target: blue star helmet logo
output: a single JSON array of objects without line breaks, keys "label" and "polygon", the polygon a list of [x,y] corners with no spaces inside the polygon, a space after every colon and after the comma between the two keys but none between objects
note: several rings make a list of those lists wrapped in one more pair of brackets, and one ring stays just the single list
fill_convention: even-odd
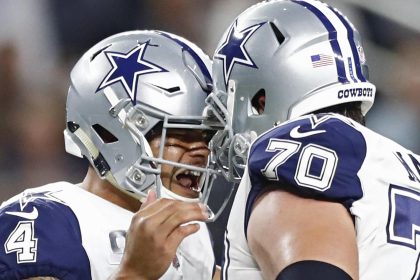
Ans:
[{"label": "blue star helmet logo", "polygon": [[229,80],[232,71],[235,64],[239,64],[244,65],[249,67],[258,68],[251,58],[247,52],[245,48],[246,43],[256,30],[266,23],[265,22],[254,25],[246,28],[240,31],[237,30],[237,19],[231,27],[224,42],[216,51],[215,58],[223,60],[224,79],[226,87]]},{"label": "blue star helmet logo", "polygon": [[104,52],[112,67],[110,71],[101,83],[96,91],[97,92],[108,86],[118,82],[122,84],[127,94],[135,105],[136,101],[138,79],[140,75],[162,72],[168,72],[167,70],[151,62],[144,59],[144,55],[146,50],[149,45],[149,41],[138,45],[127,53],[122,53],[110,51],[106,51]]}]

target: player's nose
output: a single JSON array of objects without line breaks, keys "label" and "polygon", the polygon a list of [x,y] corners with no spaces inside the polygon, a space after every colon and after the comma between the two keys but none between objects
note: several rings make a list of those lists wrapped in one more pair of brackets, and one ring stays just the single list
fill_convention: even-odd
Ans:
[{"label": "player's nose", "polygon": [[189,157],[193,158],[201,165],[207,163],[207,159],[209,155],[210,152],[207,143],[203,140],[199,140],[188,143],[187,153]]}]

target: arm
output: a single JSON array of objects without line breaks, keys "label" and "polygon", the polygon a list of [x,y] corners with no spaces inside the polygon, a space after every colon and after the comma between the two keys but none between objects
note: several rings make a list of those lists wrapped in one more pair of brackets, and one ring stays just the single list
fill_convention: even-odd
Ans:
[{"label": "arm", "polygon": [[220,266],[216,266],[216,270],[214,274],[212,279],[215,280],[220,280],[221,278],[221,268]]},{"label": "arm", "polygon": [[189,223],[195,221],[205,221],[208,217],[207,209],[203,206],[197,203],[188,203],[175,200],[161,199],[157,200],[154,191],[149,195],[144,207],[134,215],[129,229],[127,235],[125,250],[121,263],[117,271],[110,279],[136,279],[140,280],[153,279],[157,279],[165,273],[174,257],[177,249],[183,239],[199,230],[199,225],[195,223]]},{"label": "arm", "polygon": [[354,279],[358,279],[358,257],[355,231],[351,216],[341,204],[303,198],[281,190],[272,190],[261,195],[255,203],[248,227],[248,242],[251,250],[266,279],[275,279],[280,272],[289,265],[304,260],[316,260],[331,264],[343,270]]}]

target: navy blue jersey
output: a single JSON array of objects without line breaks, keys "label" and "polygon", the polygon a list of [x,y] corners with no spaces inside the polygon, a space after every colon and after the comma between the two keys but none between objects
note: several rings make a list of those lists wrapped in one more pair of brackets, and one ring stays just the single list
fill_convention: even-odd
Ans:
[{"label": "navy blue jersey", "polygon": [[352,205],[352,202],[361,198],[363,194],[360,181],[357,175],[366,157],[366,143],[363,135],[350,124],[328,114],[302,118],[269,131],[257,139],[253,144],[250,150],[248,165],[252,186],[247,212],[251,209],[255,198],[268,183],[271,187],[286,188],[303,196],[340,202],[348,208]]},{"label": "navy blue jersey", "polygon": [[259,136],[253,143],[250,149],[247,166],[233,204],[227,228],[225,244],[225,260],[222,274],[229,279],[262,279],[262,274],[248,247],[246,236],[248,222],[254,202],[259,195],[268,188],[282,189],[300,196],[341,203],[354,218],[359,254],[360,279],[419,279],[420,271],[420,249],[418,245],[420,222],[420,157],[394,142],[343,116],[332,114],[319,114],[301,117],[278,126]]}]

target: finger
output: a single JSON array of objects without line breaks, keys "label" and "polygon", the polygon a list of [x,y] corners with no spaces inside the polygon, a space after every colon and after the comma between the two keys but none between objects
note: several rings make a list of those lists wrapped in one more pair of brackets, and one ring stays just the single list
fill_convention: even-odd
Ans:
[{"label": "finger", "polygon": [[161,221],[167,218],[165,217],[160,217],[163,215],[168,215],[170,214],[161,213],[163,209],[165,209],[166,205],[171,204],[173,200],[165,199],[158,199],[143,207],[133,215],[130,227],[134,232],[139,230],[145,233],[153,231],[163,222]]},{"label": "finger", "polygon": [[159,199],[151,204],[147,207],[139,211],[134,215],[132,223],[133,227],[140,229],[143,233],[143,235],[147,235],[153,233],[154,238],[161,240],[164,242],[173,231],[180,225],[194,221],[204,221],[208,218],[207,209],[204,205],[196,203],[185,202],[174,200],[169,200]]},{"label": "finger", "polygon": [[161,216],[162,220],[165,216],[167,218],[162,221],[162,229],[166,230],[168,236],[179,226],[190,222],[197,221],[204,221],[208,218],[208,214],[207,209],[204,205],[197,203],[178,203],[172,204],[167,206],[165,210],[164,209],[165,215]]},{"label": "finger", "polygon": [[140,209],[143,209],[149,205],[153,202],[157,200],[157,196],[156,191],[152,190],[151,189],[148,193],[146,200],[141,206]]},{"label": "finger", "polygon": [[[171,221],[173,225],[172,228],[184,223],[195,220],[202,220],[208,217],[207,208],[203,205],[199,203],[184,202],[177,200],[168,200],[166,201],[160,201],[152,205],[154,211],[148,211],[155,220],[158,223],[162,224],[169,220]],[[149,209],[148,207],[144,210]]]},{"label": "finger", "polygon": [[200,204],[196,203],[192,203],[179,201],[175,200],[171,200],[169,203],[161,204],[162,207],[154,212],[147,216],[143,216],[140,220],[143,224],[143,229],[148,232],[155,232],[157,237],[165,239],[178,227],[183,224],[188,223],[194,221],[203,221],[207,219],[208,215],[206,211],[206,207]]},{"label": "finger", "polygon": [[[144,204],[145,204],[147,204],[143,206],[143,204],[142,205],[138,212],[135,214],[141,217],[144,217],[152,214],[159,211],[165,207],[166,205],[171,204],[173,200],[168,199],[164,198],[160,198],[150,202],[151,203],[146,203],[147,201]],[[153,193],[151,199],[153,200]]]},{"label": "finger", "polygon": [[168,236],[168,240],[167,244],[170,246],[170,250],[175,251],[178,247],[184,238],[199,231],[200,227],[200,225],[196,223],[192,223],[194,224],[182,225],[178,227]]}]

